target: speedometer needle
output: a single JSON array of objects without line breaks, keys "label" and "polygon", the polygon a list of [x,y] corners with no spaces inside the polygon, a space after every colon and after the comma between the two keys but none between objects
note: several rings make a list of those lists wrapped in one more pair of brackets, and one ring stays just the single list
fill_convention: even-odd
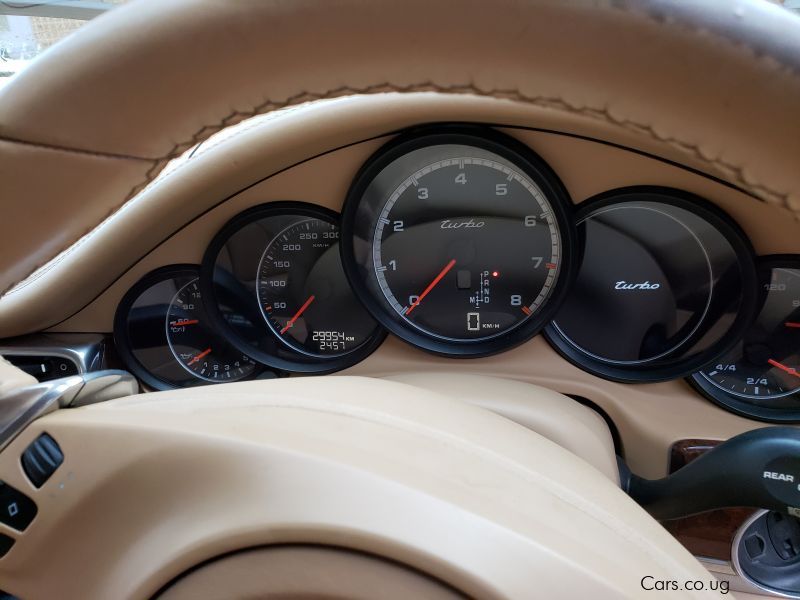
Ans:
[{"label": "speedometer needle", "polygon": [[406,309],[405,314],[409,315],[415,307],[419,305],[420,303],[433,289],[452,268],[456,263],[455,259],[451,259],[450,261],[419,296],[415,302],[413,303]]},{"label": "speedometer needle", "polygon": [[796,322],[786,322],[783,324],[787,327],[792,328],[800,328],[800,323]]},{"label": "speedometer needle", "polygon": [[294,315],[286,324],[280,331],[282,336],[287,330],[293,326],[296,321],[305,311],[314,300],[316,296],[311,295]]},{"label": "speedometer needle", "polygon": [[191,359],[188,365],[191,365],[199,361],[206,356],[211,353],[212,349],[210,347],[208,348]]},{"label": "speedometer needle", "polygon": [[779,362],[772,359],[768,359],[768,363],[773,366],[782,370],[791,375],[798,377],[800,377],[800,373],[794,368],[789,367]]}]

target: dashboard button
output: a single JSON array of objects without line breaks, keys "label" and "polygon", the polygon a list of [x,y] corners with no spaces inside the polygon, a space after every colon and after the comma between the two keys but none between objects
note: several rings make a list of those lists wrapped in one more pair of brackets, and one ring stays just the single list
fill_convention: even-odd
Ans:
[{"label": "dashboard button", "polygon": [[36,504],[31,499],[21,492],[10,486],[4,483],[0,482],[0,522],[10,527],[19,531],[24,531],[35,517],[38,511]]},{"label": "dashboard button", "polygon": [[64,456],[56,441],[48,433],[43,433],[26,448],[21,457],[21,461],[24,472],[36,488],[40,488],[58,468],[63,462]]}]

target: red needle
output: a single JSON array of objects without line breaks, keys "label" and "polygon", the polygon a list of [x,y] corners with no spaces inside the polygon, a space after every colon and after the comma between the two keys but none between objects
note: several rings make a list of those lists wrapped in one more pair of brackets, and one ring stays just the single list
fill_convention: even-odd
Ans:
[{"label": "red needle", "polygon": [[456,263],[455,259],[452,259],[419,296],[415,302],[413,303],[406,309],[405,314],[409,315],[414,308],[420,304],[420,303],[452,268]]},{"label": "red needle", "polygon": [[175,327],[191,325],[200,323],[199,322],[199,320],[195,319],[194,320],[190,320],[186,319],[186,320],[177,321],[172,324]]},{"label": "red needle", "polygon": [[205,350],[199,354],[194,357],[187,365],[191,365],[199,361],[206,356],[211,353],[212,349],[210,347]]},{"label": "red needle", "polygon": [[800,323],[796,322],[785,322],[785,326],[791,328],[800,328]]},{"label": "red needle", "polygon": [[768,363],[782,370],[791,375],[795,376],[800,377],[800,373],[798,373],[797,369],[786,366],[779,362],[769,358]]},{"label": "red needle", "polygon": [[304,312],[308,307],[314,300],[316,296],[311,295],[294,315],[286,324],[280,332],[283,335],[287,330],[293,326],[295,322]]}]

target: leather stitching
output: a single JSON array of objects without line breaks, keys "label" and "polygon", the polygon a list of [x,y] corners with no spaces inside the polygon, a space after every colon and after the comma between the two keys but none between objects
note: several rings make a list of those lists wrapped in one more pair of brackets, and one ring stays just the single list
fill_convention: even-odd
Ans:
[{"label": "leather stitching", "polygon": [[[224,117],[216,124],[203,126],[185,141],[176,143],[168,153],[158,158],[148,158],[90,151],[42,144],[25,140],[6,140],[11,142],[70,152],[113,158],[151,162],[152,166],[146,172],[144,180],[132,187],[120,205],[115,206],[100,222],[108,220],[153,181],[167,163],[215,133],[248,118],[304,103],[353,95],[363,95],[385,93],[435,92],[445,94],[468,95],[501,99],[577,115],[600,121],[672,146],[715,169],[722,171],[738,186],[751,192],[761,200],[779,204],[788,209],[800,220],[800,212],[790,207],[790,194],[774,190],[747,177],[744,168],[723,160],[706,156],[697,145],[672,137],[659,134],[653,126],[614,116],[607,106],[600,108],[574,105],[559,97],[529,96],[515,89],[483,89],[473,83],[443,85],[430,81],[406,85],[398,85],[387,82],[360,87],[354,87],[346,85],[323,92],[302,91],[282,101],[267,100],[248,111],[234,111]],[[65,253],[99,225],[93,226],[46,262],[38,265],[24,277],[0,292],[0,299],[13,289],[21,286],[46,265]]]}]

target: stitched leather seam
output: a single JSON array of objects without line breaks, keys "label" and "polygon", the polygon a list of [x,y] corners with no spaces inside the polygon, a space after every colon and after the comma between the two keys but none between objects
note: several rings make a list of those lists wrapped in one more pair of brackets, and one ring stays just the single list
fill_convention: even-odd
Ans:
[{"label": "stitched leather seam", "polygon": [[110,159],[132,161],[147,162],[151,163],[157,161],[158,159],[149,158],[131,155],[120,154],[88,150],[53,144],[31,141],[12,137],[0,136],[0,142],[5,142],[60,152],[98,157]]},{"label": "stitched leather seam", "polygon": [[[342,96],[393,93],[433,92],[445,94],[470,95],[508,100],[539,107],[579,115],[610,124],[672,146],[708,165],[724,172],[740,187],[750,191],[763,200],[778,203],[789,209],[789,194],[778,192],[765,185],[747,180],[743,168],[722,160],[706,157],[698,146],[672,137],[660,135],[653,126],[613,116],[608,107],[598,108],[574,105],[559,97],[528,96],[515,89],[501,89],[485,90],[472,83],[444,86],[431,81],[420,83],[405,85],[398,85],[387,82],[357,88],[346,85],[323,92],[304,91],[288,97],[285,101],[266,100],[249,111],[233,111],[214,125],[206,125],[195,132],[187,141],[177,143],[165,156],[153,159],[130,157],[136,160],[153,162],[143,181],[133,187],[119,205],[115,207],[102,219],[101,223],[110,218],[153,181],[168,162],[215,133],[248,118],[308,102],[337,98]],[[0,292],[0,298],[28,279],[47,264],[66,251],[98,226],[94,225],[67,246],[44,263],[39,264],[24,277]],[[64,147],[56,149],[92,155],[107,156],[102,153]],[[17,143],[48,146],[18,139]],[[108,154],[112,157],[124,158],[123,155]],[[799,221],[800,213],[793,211]]]},{"label": "stitched leather seam", "polygon": [[234,111],[215,125],[206,125],[193,134],[188,140],[177,144],[165,155],[159,158],[148,172],[145,181],[135,186],[127,196],[126,201],[143,189],[157,175],[164,163],[176,158],[191,147],[224,128],[255,116],[302,103],[360,94],[431,92],[447,94],[465,94],[509,100],[540,107],[563,111],[587,117],[623,128],[677,148],[710,166],[721,170],[731,177],[738,186],[751,191],[762,198],[787,205],[789,195],[772,189],[765,185],[749,180],[746,176],[743,168],[718,158],[708,158],[697,145],[659,134],[654,127],[626,119],[615,117],[607,107],[599,108],[576,106],[558,97],[528,96],[515,89],[504,89],[484,90],[472,83],[443,86],[431,81],[421,83],[402,86],[387,82],[358,88],[342,86],[323,93],[301,92],[280,102],[268,100],[248,111]]}]

